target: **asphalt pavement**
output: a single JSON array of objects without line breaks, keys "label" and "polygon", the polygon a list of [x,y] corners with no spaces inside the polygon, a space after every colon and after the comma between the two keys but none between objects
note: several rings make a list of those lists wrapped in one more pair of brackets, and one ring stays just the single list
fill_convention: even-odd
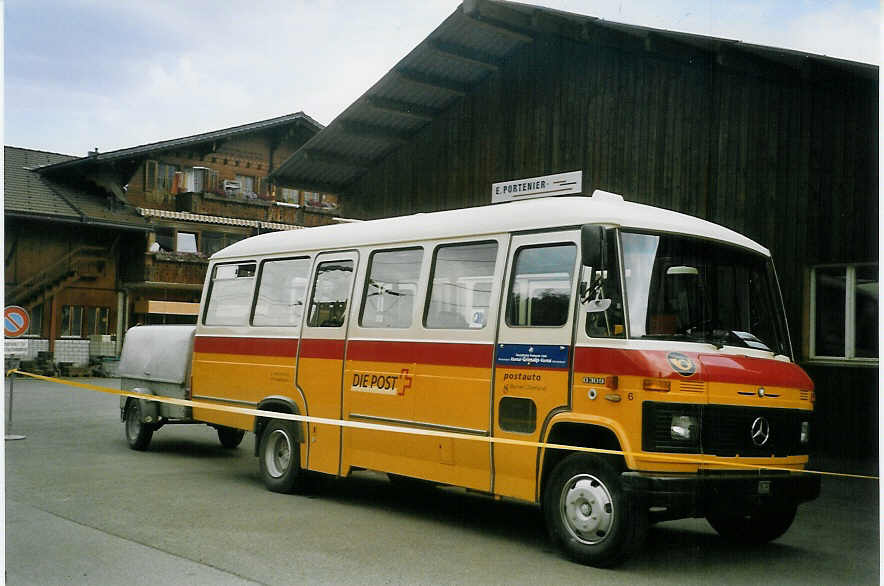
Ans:
[{"label": "asphalt pavement", "polygon": [[[548,542],[539,509],[526,504],[498,501],[450,488],[413,489],[391,485],[383,474],[359,472],[347,479],[325,479],[306,495],[283,495],[267,492],[261,483],[250,433],[236,451],[222,448],[213,429],[198,425],[167,426],[157,432],[148,452],[132,452],[124,441],[117,396],[39,381],[16,380],[12,427],[6,433],[26,435],[24,440],[5,442],[6,520],[6,579],[8,584],[290,584],[298,582],[325,584],[545,584],[605,582],[611,584],[879,584],[880,559],[879,482],[870,480],[824,477],[821,498],[802,506],[791,530],[783,538],[761,547],[736,547],[721,540],[701,518],[663,523],[652,527],[642,552],[613,571],[590,568],[569,562]],[[78,381],[118,388],[116,379],[72,379]]]}]

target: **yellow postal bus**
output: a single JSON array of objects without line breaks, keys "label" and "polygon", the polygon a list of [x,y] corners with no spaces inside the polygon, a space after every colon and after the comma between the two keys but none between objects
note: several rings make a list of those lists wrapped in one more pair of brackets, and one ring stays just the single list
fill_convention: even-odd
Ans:
[{"label": "yellow postal bus", "polygon": [[[308,471],[343,477],[358,467],[540,504],[551,536],[574,560],[603,567],[621,561],[640,544],[650,521],[705,516],[720,534],[735,541],[764,542],[781,536],[792,523],[798,504],[819,495],[819,477],[799,472],[808,462],[813,383],[794,362],[778,284],[768,250],[742,235],[712,223],[670,211],[626,202],[619,196],[598,191],[591,197],[559,197],[260,235],[232,245],[212,256],[192,346],[188,398],[198,402],[292,414],[325,420],[300,422],[193,407],[177,417],[216,425],[223,440],[236,445],[243,431],[254,432],[261,475],[270,491],[293,492]],[[156,412],[145,418],[146,402],[130,399],[122,406],[130,440],[176,418]],[[400,430],[432,430],[436,435],[396,433]]]}]

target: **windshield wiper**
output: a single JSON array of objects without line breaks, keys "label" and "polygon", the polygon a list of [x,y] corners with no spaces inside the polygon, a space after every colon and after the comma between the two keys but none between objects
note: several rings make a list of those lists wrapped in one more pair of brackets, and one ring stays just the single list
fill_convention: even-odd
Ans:
[{"label": "windshield wiper", "polygon": [[720,329],[704,330],[697,330],[694,327],[688,334],[692,339],[711,343],[720,349],[727,345],[762,350],[770,352],[771,350],[766,344],[750,332]]}]

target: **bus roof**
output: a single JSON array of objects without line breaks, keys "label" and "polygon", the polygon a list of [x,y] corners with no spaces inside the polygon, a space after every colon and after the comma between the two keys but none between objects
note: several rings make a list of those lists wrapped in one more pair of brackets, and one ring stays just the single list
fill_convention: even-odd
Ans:
[{"label": "bus roof", "polygon": [[768,249],[730,229],[695,217],[664,209],[624,201],[616,196],[605,194],[591,197],[577,196],[542,198],[499,204],[341,224],[262,234],[235,243],[212,255],[212,259],[242,259],[266,255],[304,251],[326,250],[416,242],[425,240],[483,236],[502,233],[575,226],[594,223],[648,231],[690,235],[732,244],[769,256]]}]

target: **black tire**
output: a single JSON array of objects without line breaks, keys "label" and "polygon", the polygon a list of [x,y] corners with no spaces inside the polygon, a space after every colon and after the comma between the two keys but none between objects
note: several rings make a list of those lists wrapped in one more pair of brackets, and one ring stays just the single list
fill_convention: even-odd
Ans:
[{"label": "black tire", "polygon": [[261,436],[259,451],[259,466],[262,478],[267,489],[274,492],[285,493],[291,493],[301,489],[303,474],[300,468],[300,450],[295,426],[293,422],[281,420],[271,420],[265,427]]},{"label": "black tire", "polygon": [[790,505],[779,508],[767,507],[761,507],[748,514],[740,515],[734,515],[720,512],[708,514],[706,518],[708,522],[722,538],[735,543],[750,545],[757,545],[767,543],[781,537],[791,526],[795,518],[797,510],[797,505]]},{"label": "black tire", "polygon": [[239,429],[227,427],[220,427],[216,428],[219,440],[223,447],[229,449],[235,449],[240,445],[245,435],[245,431]]},{"label": "black tire", "polygon": [[619,473],[608,459],[591,454],[572,454],[564,459],[555,467],[544,488],[542,505],[547,528],[553,541],[573,560],[579,563],[599,567],[611,567],[622,562],[640,547],[647,533],[648,515],[637,502],[624,492],[620,482]]},{"label": "black tire", "polygon": [[126,406],[124,422],[124,434],[131,449],[139,451],[145,451],[148,447],[153,435],[154,429],[152,426],[143,422],[141,405],[139,400],[135,399],[130,399]]}]

